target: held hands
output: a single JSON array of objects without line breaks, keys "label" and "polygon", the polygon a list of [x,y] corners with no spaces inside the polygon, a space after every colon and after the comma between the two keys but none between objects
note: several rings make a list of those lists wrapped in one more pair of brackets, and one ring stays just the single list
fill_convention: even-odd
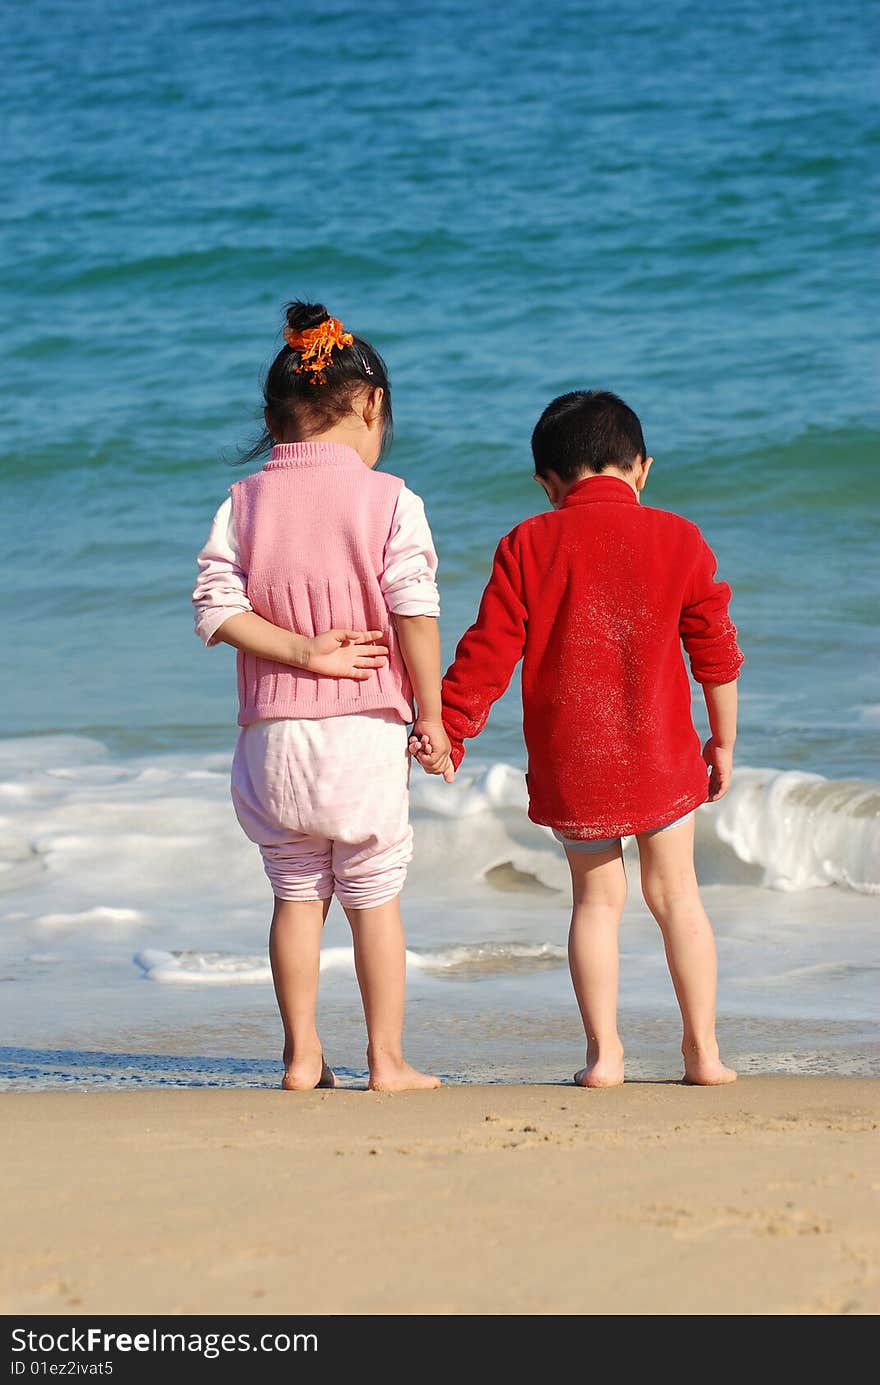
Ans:
[{"label": "held hands", "polygon": [[345,629],[333,629],[305,640],[303,656],[299,666],[313,673],[326,677],[364,681],[371,677],[371,671],[387,665],[388,647],[380,642],[383,634],[380,630],[360,631]]},{"label": "held hands", "polygon": [[718,746],[712,737],[703,746],[703,757],[710,769],[708,802],[716,802],[725,796],[730,786],[733,764],[733,749]]},{"label": "held hands", "polygon": [[408,744],[409,753],[416,759],[427,773],[442,776],[446,782],[453,782],[455,775],[451,754],[451,745],[441,722],[420,718],[415,723]]}]

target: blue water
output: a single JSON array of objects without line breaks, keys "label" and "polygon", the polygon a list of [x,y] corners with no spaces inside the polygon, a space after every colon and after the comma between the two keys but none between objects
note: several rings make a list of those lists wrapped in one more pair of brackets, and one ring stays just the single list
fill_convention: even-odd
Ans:
[{"label": "blue water", "polygon": [[[280,343],[281,305],[293,296],[318,299],[382,350],[392,373],[397,438],[385,465],[424,497],[439,551],[445,653],[473,617],[498,537],[544,504],[531,476],[529,433],[548,400],[571,387],[612,387],[638,409],[655,462],[645,500],[697,520],[716,550],[746,654],[738,762],[801,775],[740,781],[722,844],[705,817],[702,866],[722,952],[722,1003],[765,1030],[730,1039],[744,1065],[852,1070],[830,1052],[832,1016],[864,1038],[877,912],[869,896],[805,887],[819,880],[877,886],[877,785],[811,787],[803,775],[880,779],[877,614],[880,481],[876,174],[880,121],[869,83],[874,23],[865,0],[640,4],[400,4],[242,5],[231,0],[156,0],[149,5],[40,1],[1,7],[0,284],[4,402],[0,452],[4,592],[0,976],[12,1017],[4,1081],[82,1048],[57,1080],[103,1079],[94,1052],[117,1053],[124,1069],[151,1081],[151,1055],[179,1054],[186,1074],[213,1052],[230,1080],[260,1080],[278,1026],[271,991],[148,984],[132,959],[144,946],[221,970],[265,952],[266,887],[256,857],[233,821],[224,783],[236,712],[231,651],[204,651],[193,636],[189,603],[198,548],[234,474],[228,463],[257,433],[261,375]],[[410,947],[565,948],[564,867],[489,772],[472,826],[456,806],[417,808],[417,858],[407,898]],[[455,988],[416,976],[409,1003],[415,1058],[455,1073],[516,1076],[525,1048],[565,1072],[580,1038],[563,966],[509,983],[486,976]],[[661,1022],[675,1062],[673,1005],[652,926],[635,909],[623,999]],[[470,763],[522,765],[516,687],[496,709]],[[353,980],[328,981],[329,1004],[351,1073],[363,1063]]]},{"label": "blue water", "polygon": [[[228,746],[235,712],[228,652],[202,653],[189,629],[194,556],[231,478],[223,460],[254,434],[261,372],[276,350],[282,301],[315,295],[382,349],[391,367],[398,438],[386,465],[425,497],[440,553],[446,652],[472,617],[497,537],[542,503],[531,477],[528,434],[544,403],[564,388],[612,386],[639,410],[656,464],[647,498],[702,524],[735,591],[734,614],[746,653],[742,759],[836,775],[869,773],[878,666],[871,631],[877,580],[878,420],[875,391],[876,205],[869,196],[879,125],[869,91],[869,5],[865,3],[711,6],[695,3],[537,6],[518,0],[498,9],[458,2],[416,8],[384,3],[285,7],[202,0],[115,6],[86,1],[20,6],[2,32],[2,304],[5,399],[2,450],[7,675],[3,732],[87,731],[119,750]],[[522,755],[513,698],[492,721],[481,748],[489,757]]]}]

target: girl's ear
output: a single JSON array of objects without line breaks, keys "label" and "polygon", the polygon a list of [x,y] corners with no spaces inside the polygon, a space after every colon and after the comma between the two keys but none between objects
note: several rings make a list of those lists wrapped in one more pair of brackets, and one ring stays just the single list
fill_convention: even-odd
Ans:
[{"label": "girl's ear", "polygon": [[384,390],[377,386],[369,390],[363,400],[362,416],[366,427],[371,428],[381,423],[383,418],[382,407],[384,396]]}]

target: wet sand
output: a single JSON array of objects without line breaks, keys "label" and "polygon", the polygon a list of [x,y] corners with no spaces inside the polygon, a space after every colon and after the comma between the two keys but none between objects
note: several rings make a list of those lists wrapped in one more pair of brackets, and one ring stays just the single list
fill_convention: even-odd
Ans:
[{"label": "wet sand", "polygon": [[880,1119],[880,1081],[854,1078],[751,1077],[727,1088],[699,1090],[672,1083],[633,1083],[609,1092],[587,1092],[567,1086],[469,1086],[393,1096],[348,1090],[293,1095],[254,1089],[12,1093],[2,1094],[3,1238],[0,1308],[7,1313],[690,1314],[870,1314],[879,1310],[876,1130]]}]

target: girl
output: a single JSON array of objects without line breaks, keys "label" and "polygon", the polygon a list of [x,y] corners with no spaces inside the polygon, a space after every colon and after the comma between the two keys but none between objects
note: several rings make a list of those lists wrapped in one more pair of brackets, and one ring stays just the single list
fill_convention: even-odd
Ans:
[{"label": "girl", "polygon": [[223,641],[237,648],[240,733],[231,770],[234,809],[247,836],[258,844],[275,897],[269,955],[284,1029],[284,1089],[295,1090],[337,1085],[324,1057],[315,1022],[321,934],[333,894],[337,895],[352,928],[356,970],[366,1016],[370,1088],[389,1090],[438,1087],[439,1079],[411,1068],[401,1052],[406,954],[398,901],[413,847],[408,815],[407,724],[418,704],[416,729],[443,750],[436,557],[422,502],[397,478],[374,470],[393,427],[386,365],[370,343],[351,334],[321,306],[295,302],[286,307],[285,343],[270,367],[264,389],[266,431],[242,461],[270,454],[262,469],[232,485],[198,560],[199,575],[193,596],[197,633],[207,645]]}]

